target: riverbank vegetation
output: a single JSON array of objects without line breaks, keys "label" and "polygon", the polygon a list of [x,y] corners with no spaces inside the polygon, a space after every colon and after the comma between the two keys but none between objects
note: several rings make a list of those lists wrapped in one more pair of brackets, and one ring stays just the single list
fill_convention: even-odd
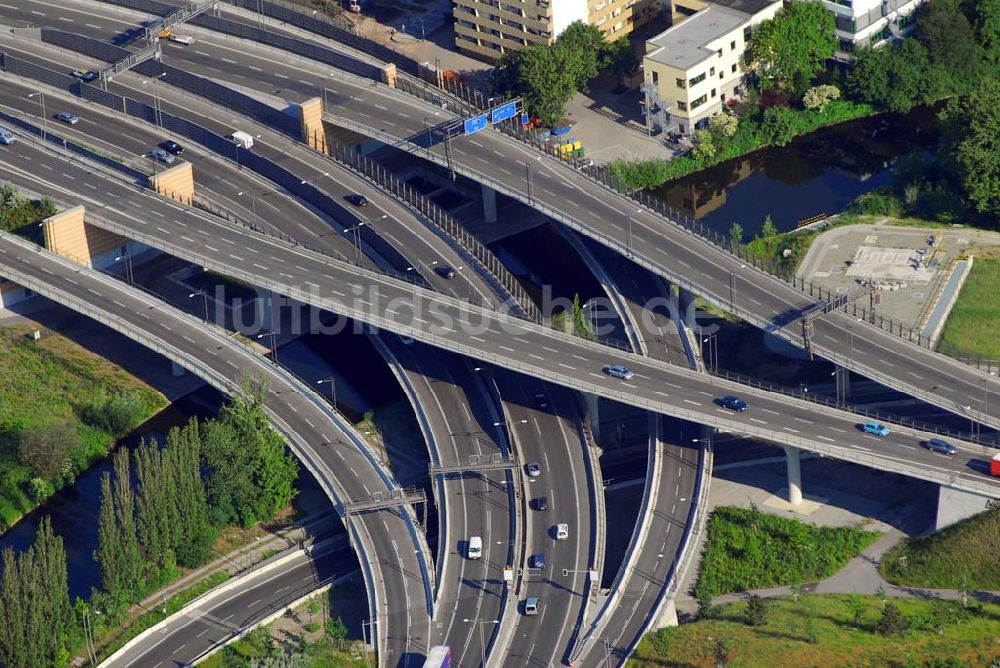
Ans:
[{"label": "riverbank vegetation", "polygon": [[166,405],[165,398],[118,367],[62,336],[47,332],[37,341],[30,335],[35,327],[19,325],[0,329],[0,530],[9,527],[59,489],[72,483],[78,475],[105,456],[113,444]]},{"label": "riverbank vegetation", "polygon": [[764,601],[764,624],[750,625],[749,602],[736,602],[717,606],[710,618],[646,634],[627,665],[639,667],[684,666],[715,668],[730,666],[899,666],[954,668],[977,666],[995,668],[1000,662],[996,638],[1000,637],[1000,605],[973,603],[964,608],[961,603],[937,600],[894,599],[890,602],[876,595],[803,595]]},{"label": "riverbank vegetation", "polygon": [[[94,554],[102,573],[101,589],[92,591],[87,601],[77,599],[67,625],[53,628],[55,645],[68,656],[70,649],[82,645],[83,625],[88,619],[98,649],[102,644],[101,636],[125,620],[130,606],[181,576],[181,567],[194,568],[206,562],[212,554],[210,547],[216,535],[228,525],[246,526],[273,516],[294,498],[298,466],[279,435],[270,428],[262,406],[266,388],[244,381],[243,394],[231,400],[214,419],[170,430],[163,448],[154,441],[141,444],[131,455],[124,448],[114,454],[114,474],[105,473],[101,482],[101,506],[98,521],[98,547]],[[19,614],[10,606],[24,599],[10,584],[25,568],[10,555],[4,554],[4,570],[0,580],[0,615],[6,627],[0,638],[0,660],[8,668],[27,668],[51,663],[26,660],[37,618]],[[68,608],[69,600],[64,566],[46,583],[46,596]],[[45,549],[47,534],[40,530],[34,551]]]},{"label": "riverbank vegetation", "polygon": [[792,519],[766,514],[753,504],[749,509],[727,506],[713,509],[707,528],[707,540],[696,590],[700,602],[720,594],[781,585],[794,585],[818,580],[833,574],[878,538],[879,534],[850,527],[822,527]]},{"label": "riverbank vegetation", "polygon": [[[907,111],[915,106],[954,98],[941,113],[944,131],[938,168],[943,174],[924,174],[923,184],[909,191],[910,205],[922,200],[923,217],[939,219],[927,210],[960,215],[964,199],[975,213],[996,212],[1000,198],[1000,156],[989,147],[1000,123],[1000,110],[996,105],[1000,56],[1000,10],[996,10],[997,0],[973,3],[944,0],[923,4],[915,13],[916,29],[911,36],[877,49],[859,48],[853,67],[824,71],[817,63],[833,54],[835,46],[810,28],[823,17],[804,16],[806,3],[794,3],[757,28],[748,54],[752,71],[759,82],[733,110],[738,118],[737,131],[727,143],[715,127],[695,133],[693,151],[673,161],[615,161],[610,167],[626,189],[646,189],[766,146],[784,146],[794,137],[821,127],[882,111]],[[801,39],[782,39],[790,34],[801,35]],[[833,36],[833,25],[824,33]]]},{"label": "riverbank vegetation", "polygon": [[880,570],[885,578],[898,585],[933,588],[1000,591],[1000,510],[994,509],[981,513],[942,530],[904,540],[889,550],[881,561]]}]

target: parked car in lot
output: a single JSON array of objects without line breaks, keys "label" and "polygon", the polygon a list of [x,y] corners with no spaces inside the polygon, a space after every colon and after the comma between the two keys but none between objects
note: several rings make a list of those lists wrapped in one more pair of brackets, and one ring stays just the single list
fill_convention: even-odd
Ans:
[{"label": "parked car in lot", "polygon": [[718,400],[719,405],[725,408],[739,412],[745,412],[749,407],[746,401],[734,395],[727,395]]},{"label": "parked car in lot", "polygon": [[456,272],[452,267],[445,265],[441,265],[434,267],[434,272],[443,278],[447,279],[451,279],[456,276]]},{"label": "parked car in lot", "polygon": [[958,449],[950,443],[942,439],[936,438],[932,438],[925,441],[923,441],[921,445],[925,448],[946,455],[953,455],[957,453]]},{"label": "parked car in lot", "polygon": [[605,373],[613,377],[628,381],[634,377],[634,374],[631,370],[624,366],[619,364],[614,364],[605,368]]},{"label": "parked car in lot", "polygon": [[166,164],[172,164],[176,160],[175,156],[162,149],[155,149],[151,154],[153,158],[157,160]]},{"label": "parked car in lot", "polygon": [[540,476],[541,471],[540,464],[537,462],[532,461],[525,464],[525,470],[526,474],[530,477],[536,477]]},{"label": "parked car in lot", "polygon": [[355,206],[362,207],[367,205],[367,201],[366,197],[360,194],[350,194],[345,196],[345,200]]},{"label": "parked car in lot", "polygon": [[73,125],[79,122],[79,117],[69,112],[60,112],[55,115],[55,117],[57,120]]},{"label": "parked car in lot", "polygon": [[864,432],[880,437],[884,437],[890,434],[891,430],[883,424],[874,420],[867,420],[861,427]]},{"label": "parked car in lot", "polygon": [[179,144],[172,140],[166,140],[160,144],[160,148],[174,155],[180,155],[184,152],[184,148]]}]

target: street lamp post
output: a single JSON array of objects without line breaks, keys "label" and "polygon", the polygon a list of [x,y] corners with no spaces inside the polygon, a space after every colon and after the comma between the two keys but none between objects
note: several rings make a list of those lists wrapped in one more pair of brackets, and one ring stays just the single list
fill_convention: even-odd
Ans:
[{"label": "street lamp post", "polygon": [[47,138],[47,117],[45,109],[44,93],[39,90],[38,92],[30,94],[26,97],[31,98],[38,96],[43,124],[43,133],[42,135],[43,139]]},{"label": "street lamp post", "polygon": [[344,230],[345,235],[346,234],[353,232],[355,237],[356,257],[356,261],[360,266],[361,260],[361,244],[360,229],[369,222],[364,221]]},{"label": "street lamp post", "polygon": [[336,390],[335,377],[331,375],[327,378],[322,379],[317,381],[317,385],[330,384],[331,388],[331,392],[332,402],[335,409],[337,405],[336,396]]},{"label": "street lamp post", "polygon": [[713,370],[717,368],[718,359],[717,358],[718,353],[717,350],[717,332],[713,332],[706,337],[702,339],[703,349],[702,356],[705,357],[705,353],[704,351],[706,342],[708,346],[709,357],[711,358],[709,365]]},{"label": "street lamp post", "polygon": [[126,268],[126,277],[129,284],[134,284],[134,278],[130,252],[128,246],[126,244],[124,254],[119,256],[115,257],[114,261],[117,262],[124,260]]},{"label": "street lamp post", "polygon": [[193,298],[199,295],[203,297],[204,309],[204,320],[207,324],[208,320],[208,307],[207,292],[204,290],[200,290],[189,294],[187,298]]},{"label": "street lamp post", "polygon": [[[376,618],[374,621],[362,620],[362,626],[363,638],[365,661],[368,668],[371,666],[368,655],[368,637],[371,637],[371,644],[377,648],[377,636],[376,638],[378,620]],[[365,630],[367,626],[369,633],[366,637]]]},{"label": "street lamp post", "polygon": [[162,127],[162,114],[158,89],[158,82],[160,78],[166,76],[167,72],[165,72],[152,76],[151,78],[143,81],[141,85],[145,85],[148,81],[152,80],[154,84],[154,107],[155,125],[158,127]]},{"label": "street lamp post", "polygon": [[[254,226],[256,227],[258,221],[255,206],[255,190],[252,184],[249,192],[251,208],[252,217]],[[236,194],[239,196],[243,196],[245,193],[245,191],[240,191]]]},{"label": "street lamp post", "polygon": [[270,337],[270,345],[273,362],[276,364],[278,363],[277,351],[276,346],[276,333],[272,331],[256,335],[256,339],[260,339],[266,336]]},{"label": "street lamp post", "polygon": [[498,624],[500,620],[489,620],[469,619],[465,618],[462,622],[476,624],[479,628],[479,633],[482,652],[482,667],[486,668],[486,648],[483,627],[488,624]]}]

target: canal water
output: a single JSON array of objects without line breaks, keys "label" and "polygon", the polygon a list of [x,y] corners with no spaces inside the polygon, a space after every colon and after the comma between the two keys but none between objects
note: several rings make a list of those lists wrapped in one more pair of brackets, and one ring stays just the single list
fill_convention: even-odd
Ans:
[{"label": "canal water", "polygon": [[759,232],[766,216],[770,215],[779,232],[794,229],[799,221],[821,214],[831,215],[841,212],[856,197],[890,183],[892,163],[907,154],[925,152],[933,148],[939,136],[934,110],[919,108],[908,114],[886,114],[845,123],[798,138],[787,146],[764,149],[665,184],[651,193],[721,234],[727,234],[733,222],[741,223],[747,241]]}]

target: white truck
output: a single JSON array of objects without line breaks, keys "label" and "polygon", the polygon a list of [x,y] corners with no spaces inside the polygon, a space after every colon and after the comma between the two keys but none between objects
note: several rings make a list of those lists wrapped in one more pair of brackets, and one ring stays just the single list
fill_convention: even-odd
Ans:
[{"label": "white truck", "polygon": [[243,148],[248,149],[252,148],[254,141],[254,137],[250,134],[240,131],[234,131],[229,137],[234,143]]}]

